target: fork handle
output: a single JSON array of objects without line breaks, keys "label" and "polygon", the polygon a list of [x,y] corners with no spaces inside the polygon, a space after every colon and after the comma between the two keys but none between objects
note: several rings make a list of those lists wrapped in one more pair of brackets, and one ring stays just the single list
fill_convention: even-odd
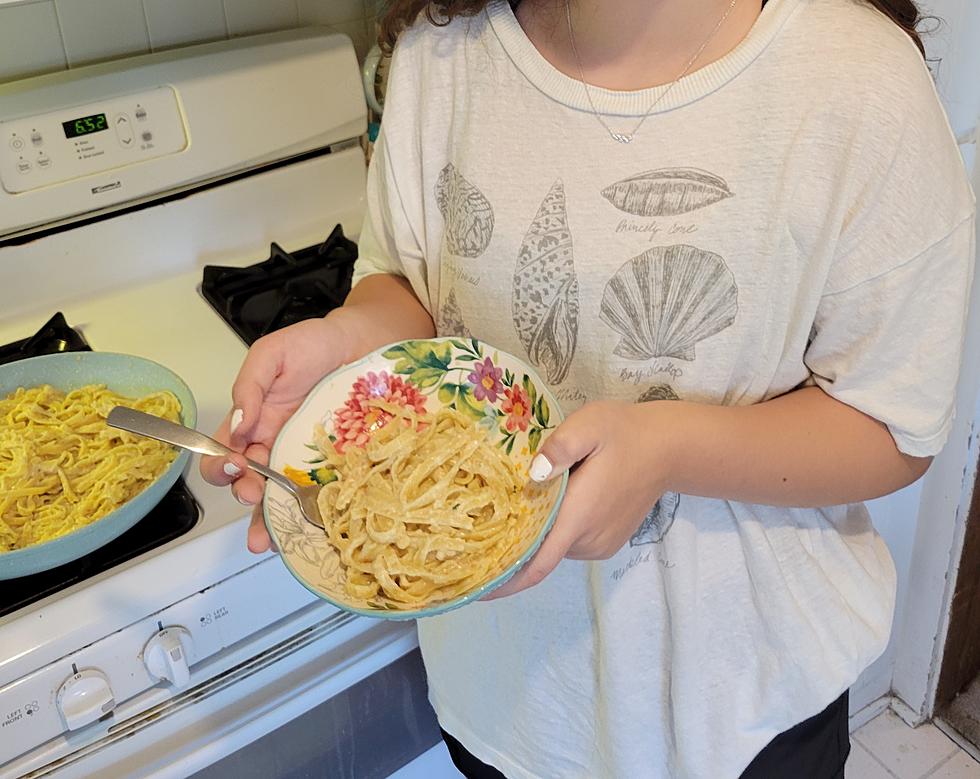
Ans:
[{"label": "fork handle", "polygon": [[[117,406],[111,410],[107,418],[107,424],[112,427],[157,440],[204,455],[223,456],[238,454],[228,447],[194,429],[172,422],[163,418],[123,406]],[[296,485],[284,475],[246,457],[247,467],[275,482],[294,495],[298,494]]]}]

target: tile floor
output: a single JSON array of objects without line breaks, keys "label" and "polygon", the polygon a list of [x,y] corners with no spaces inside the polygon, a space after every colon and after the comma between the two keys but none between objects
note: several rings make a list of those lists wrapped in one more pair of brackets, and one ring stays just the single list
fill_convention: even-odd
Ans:
[{"label": "tile floor", "polygon": [[[846,769],[846,779],[949,779],[980,779],[980,764],[931,723],[912,729],[888,709],[853,733],[851,738],[852,750]],[[443,745],[439,744],[388,779],[461,779],[461,775],[455,770]]]},{"label": "tile floor", "polygon": [[846,769],[846,779],[951,779],[980,779],[980,764],[931,723],[912,729],[889,709],[851,734],[852,751]]}]

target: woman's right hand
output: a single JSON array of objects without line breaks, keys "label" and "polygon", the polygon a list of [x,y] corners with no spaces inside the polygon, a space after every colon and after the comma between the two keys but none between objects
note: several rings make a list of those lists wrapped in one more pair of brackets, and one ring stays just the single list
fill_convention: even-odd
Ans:
[{"label": "woman's right hand", "polygon": [[245,457],[267,465],[273,443],[280,430],[317,382],[344,362],[349,348],[346,337],[330,318],[306,320],[264,336],[251,346],[232,389],[233,405],[213,437],[239,453],[225,457],[206,456],[201,458],[201,473],[205,480],[219,486],[230,485],[237,500],[244,505],[255,506],[248,534],[248,548],[256,554],[270,549],[271,541],[262,519],[260,504],[264,489],[264,478],[245,467]]}]

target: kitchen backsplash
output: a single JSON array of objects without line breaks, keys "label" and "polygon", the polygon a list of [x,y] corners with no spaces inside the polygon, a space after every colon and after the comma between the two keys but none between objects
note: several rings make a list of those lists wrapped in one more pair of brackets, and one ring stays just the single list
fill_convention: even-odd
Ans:
[{"label": "kitchen backsplash", "polygon": [[125,56],[218,39],[310,25],[325,25],[350,36],[361,59],[374,40],[375,19],[383,0],[43,0],[18,4],[4,4],[0,1],[0,82]]}]

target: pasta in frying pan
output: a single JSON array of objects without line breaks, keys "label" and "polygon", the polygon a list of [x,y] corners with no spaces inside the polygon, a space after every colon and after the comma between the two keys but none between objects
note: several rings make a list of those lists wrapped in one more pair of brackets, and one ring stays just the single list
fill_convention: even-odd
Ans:
[{"label": "pasta in frying pan", "polygon": [[332,566],[339,567],[347,597],[362,608],[415,609],[454,599],[491,580],[505,569],[521,539],[521,524],[527,513],[522,494],[524,482],[510,458],[488,440],[485,431],[454,409],[442,409],[432,414],[423,414],[378,400],[377,405],[395,418],[373,432],[365,447],[349,447],[340,455],[322,429],[317,429],[317,444],[339,479],[322,487],[317,499],[329,541],[336,553]]},{"label": "pasta in frying pan", "polygon": [[104,419],[115,405],[125,405],[179,422],[180,403],[173,394],[162,390],[139,399],[128,399],[99,385],[90,385],[65,393],[47,385],[20,389],[0,399],[0,554],[57,538],[98,520],[136,496],[167,469],[177,454],[168,445],[109,428]]}]

